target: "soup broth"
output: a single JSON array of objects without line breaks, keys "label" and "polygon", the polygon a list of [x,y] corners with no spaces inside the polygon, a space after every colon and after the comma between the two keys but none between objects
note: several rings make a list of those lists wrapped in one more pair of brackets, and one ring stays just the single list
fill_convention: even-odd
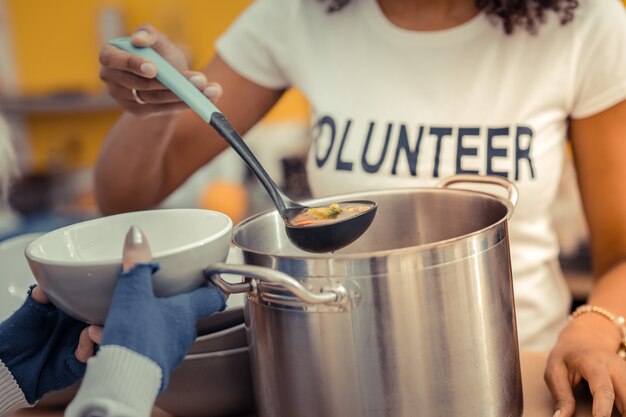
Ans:
[{"label": "soup broth", "polygon": [[334,203],[326,207],[313,207],[295,216],[288,221],[290,225],[300,227],[314,226],[323,224],[327,224],[347,219],[369,210],[371,206],[367,205],[347,203]]}]

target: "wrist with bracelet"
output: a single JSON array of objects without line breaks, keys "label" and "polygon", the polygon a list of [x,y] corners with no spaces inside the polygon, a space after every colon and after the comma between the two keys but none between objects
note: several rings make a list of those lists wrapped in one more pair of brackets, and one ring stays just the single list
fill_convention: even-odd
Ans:
[{"label": "wrist with bracelet", "polygon": [[621,358],[626,359],[626,319],[622,316],[617,316],[602,307],[586,304],[584,304],[575,309],[573,313],[569,317],[570,320],[574,319],[586,313],[595,313],[602,316],[611,321],[618,327],[621,335],[621,341],[617,353]]}]

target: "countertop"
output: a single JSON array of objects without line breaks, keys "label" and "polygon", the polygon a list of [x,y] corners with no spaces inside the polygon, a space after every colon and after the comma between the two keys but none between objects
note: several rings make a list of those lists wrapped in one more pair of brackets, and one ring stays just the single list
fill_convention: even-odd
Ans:
[{"label": "countertop", "polygon": [[[553,414],[552,402],[550,393],[543,379],[543,374],[545,365],[547,358],[547,353],[521,352],[521,359],[522,375],[524,399],[524,410],[523,417],[551,417]],[[582,387],[576,391],[577,405],[577,409],[575,417],[591,417],[591,397],[586,387]],[[61,417],[63,410],[54,410],[35,407],[35,408],[22,410],[9,417]],[[152,417],[172,417],[162,410],[155,408]],[[613,417],[619,417],[618,411],[614,410]],[[253,416],[240,416],[243,417],[255,417]]]}]

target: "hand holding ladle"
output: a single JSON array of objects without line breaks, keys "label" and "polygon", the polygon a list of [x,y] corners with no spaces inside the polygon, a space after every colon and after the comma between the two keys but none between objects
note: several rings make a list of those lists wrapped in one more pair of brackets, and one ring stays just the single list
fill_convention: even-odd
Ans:
[{"label": "hand holding ladle", "polygon": [[306,251],[322,253],[336,251],[352,243],[366,231],[372,222],[377,210],[377,203],[370,201],[348,201],[339,203],[341,207],[355,206],[366,207],[345,217],[331,218],[313,225],[299,226],[292,223],[292,219],[311,208],[294,201],[287,197],[274,182],[234,128],[214,104],[169,63],[150,47],[137,47],[132,44],[130,38],[121,38],[109,41],[112,45],[131,53],[149,59],[157,68],[157,79],[186,103],[204,120],[214,128],[240,156],[256,175],[264,186],[284,221],[287,235],[293,244]]}]

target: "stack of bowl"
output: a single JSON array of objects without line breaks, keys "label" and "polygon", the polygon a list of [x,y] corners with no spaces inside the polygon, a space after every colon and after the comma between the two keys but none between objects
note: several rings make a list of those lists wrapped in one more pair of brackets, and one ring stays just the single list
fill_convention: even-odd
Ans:
[{"label": "stack of bowl", "polygon": [[[100,218],[65,227],[37,237],[23,249],[33,275],[51,301],[59,308],[76,318],[89,323],[104,324],[121,263],[122,247],[126,233],[132,225],[136,225],[145,233],[151,248],[154,261],[159,263],[160,268],[153,278],[155,295],[165,297],[205,285],[204,269],[209,264],[225,261],[229,253],[232,222],[225,214],[208,210],[192,209],[168,209],[128,213]],[[243,312],[243,296],[230,296],[228,310],[201,319],[198,323],[198,337],[191,347],[181,366],[171,374],[168,389],[157,399],[157,406],[168,412],[181,417],[224,417],[246,414],[254,410],[254,404]],[[33,276],[29,274],[28,282],[33,282]]]},{"label": "stack of bowl", "polygon": [[237,305],[239,301],[229,300],[229,309],[200,320],[198,324],[198,336],[181,365],[171,373],[168,389],[157,399],[156,406],[176,416],[187,417],[224,417],[244,415],[253,412],[255,408],[248,355],[248,351],[242,307]]}]

